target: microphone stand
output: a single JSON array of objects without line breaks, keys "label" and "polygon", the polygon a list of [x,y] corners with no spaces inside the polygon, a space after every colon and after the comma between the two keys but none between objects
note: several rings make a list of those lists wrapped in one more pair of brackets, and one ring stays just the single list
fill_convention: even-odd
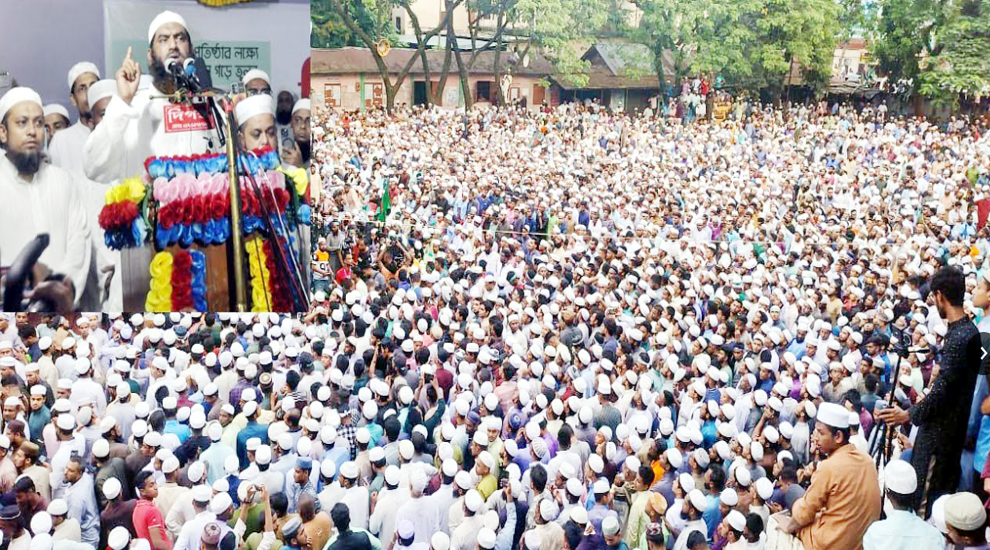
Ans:
[{"label": "microphone stand", "polygon": [[[208,104],[207,115],[216,130],[221,144],[226,146],[230,201],[230,216],[234,271],[234,296],[238,313],[247,311],[247,286],[245,281],[244,240],[242,232],[241,201],[238,169],[241,155],[247,154],[235,140],[233,134],[236,123],[233,114],[233,104],[226,91],[214,88],[201,88],[198,79],[185,76],[181,79],[176,79],[180,89],[169,98],[195,106],[197,98],[205,99]],[[306,311],[308,307],[308,295],[302,283],[300,268],[291,256],[285,253],[265,202],[261,199],[261,191],[253,175],[248,172],[246,160],[243,164],[247,181],[259,197],[264,225],[268,233],[276,265],[288,276],[293,307],[297,311]],[[222,101],[223,109],[218,106]]]}]

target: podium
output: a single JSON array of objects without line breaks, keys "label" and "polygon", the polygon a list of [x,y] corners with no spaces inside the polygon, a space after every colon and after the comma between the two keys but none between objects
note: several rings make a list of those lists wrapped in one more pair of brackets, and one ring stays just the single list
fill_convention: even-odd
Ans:
[{"label": "podium", "polygon": [[[233,269],[233,254],[229,246],[223,245],[198,246],[194,248],[203,251],[207,260],[207,302],[209,311],[236,311],[236,300],[232,300],[236,291],[233,287],[233,278],[229,276]],[[154,255],[153,247],[147,246],[139,249],[127,249],[121,251],[121,269],[124,311],[144,311],[146,300],[150,287],[149,266]],[[173,253],[182,249],[178,246],[172,246],[167,249]]]},{"label": "podium", "polygon": [[[308,177],[304,169],[284,169],[272,147],[251,151],[238,151],[228,128],[226,136],[227,153],[148,158],[143,173],[110,188],[100,218],[108,248],[121,251],[121,276],[124,311],[305,311],[308,307],[309,220]],[[231,116],[227,128],[234,124]]]}]

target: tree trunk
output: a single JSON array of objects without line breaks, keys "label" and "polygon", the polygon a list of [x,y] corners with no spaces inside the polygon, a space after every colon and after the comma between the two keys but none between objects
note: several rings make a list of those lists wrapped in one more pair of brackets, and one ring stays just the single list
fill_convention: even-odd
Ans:
[{"label": "tree trunk", "polygon": [[[454,53],[458,70],[459,79],[461,87],[461,92],[463,97],[465,112],[470,110],[473,105],[473,99],[469,84],[467,68],[462,58],[459,46],[455,40],[454,45]],[[449,23],[449,26],[452,31],[452,24]]]},{"label": "tree trunk", "polygon": [[[425,48],[428,41],[438,34],[445,25],[449,26],[452,19],[453,9],[448,11],[445,21],[425,35],[418,45],[417,49],[401,71],[395,83],[391,82],[389,69],[381,55],[378,54],[375,41],[369,34],[359,27],[350,15],[342,0],[331,0],[334,9],[340,16],[349,30],[360,38],[365,45],[370,51],[376,64],[379,74],[383,81],[386,90],[387,108],[388,113],[392,114],[394,106],[394,99],[406,77],[408,76],[417,56],[421,54]],[[418,21],[406,2],[407,10],[418,26]],[[464,0],[454,0],[451,8],[455,8],[464,2]],[[428,69],[424,63],[424,70]]]},{"label": "tree trunk", "polygon": [[657,105],[657,114],[662,112],[663,106],[666,105],[666,85],[663,64],[663,49],[658,42],[654,45],[654,65],[657,72],[659,95]]},{"label": "tree trunk", "polygon": [[395,98],[399,90],[400,86],[391,86],[388,82],[386,79],[386,111],[390,116],[394,111]]},{"label": "tree trunk", "polygon": [[[432,101],[433,104],[443,106],[443,94],[449,73],[452,56],[452,45],[449,33],[446,39],[444,63],[443,63],[436,90],[433,91],[435,95]],[[445,0],[445,7],[450,8],[450,0]],[[427,95],[430,95],[429,81],[427,83]],[[448,22],[448,27],[451,25]]]}]

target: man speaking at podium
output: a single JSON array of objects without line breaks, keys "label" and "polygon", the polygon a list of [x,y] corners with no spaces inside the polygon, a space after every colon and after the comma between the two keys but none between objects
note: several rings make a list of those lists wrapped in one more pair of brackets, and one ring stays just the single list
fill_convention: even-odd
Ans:
[{"label": "man speaking at podium", "polygon": [[201,117],[188,105],[175,105],[162,96],[173,94],[178,87],[175,77],[166,70],[166,64],[170,59],[180,64],[193,55],[194,48],[185,20],[175,12],[165,11],[154,18],[149,27],[147,59],[153,81],[150,88],[139,90],[141,67],[132,57],[133,52],[130,47],[121,66],[115,74],[117,92],[107,106],[102,122],[89,136],[84,149],[85,173],[88,178],[103,183],[110,183],[140,174],[146,159],[151,156],[204,154],[219,145],[206,120]]}]

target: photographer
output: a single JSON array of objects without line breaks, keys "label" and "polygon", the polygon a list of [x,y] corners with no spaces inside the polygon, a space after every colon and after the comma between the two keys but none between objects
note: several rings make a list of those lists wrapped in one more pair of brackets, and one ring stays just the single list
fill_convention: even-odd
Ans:
[{"label": "photographer", "polygon": [[916,502],[924,517],[929,517],[933,503],[940,495],[956,491],[960,477],[960,459],[966,435],[968,415],[979,370],[978,357],[971,357],[968,350],[971,340],[978,337],[978,331],[966,314],[963,305],[966,290],[964,274],[957,267],[944,267],[933,276],[930,287],[940,317],[948,324],[939,372],[927,396],[907,410],[894,406],[878,411],[877,420],[896,426],[911,424],[918,427],[911,462],[918,474],[919,493]]}]

